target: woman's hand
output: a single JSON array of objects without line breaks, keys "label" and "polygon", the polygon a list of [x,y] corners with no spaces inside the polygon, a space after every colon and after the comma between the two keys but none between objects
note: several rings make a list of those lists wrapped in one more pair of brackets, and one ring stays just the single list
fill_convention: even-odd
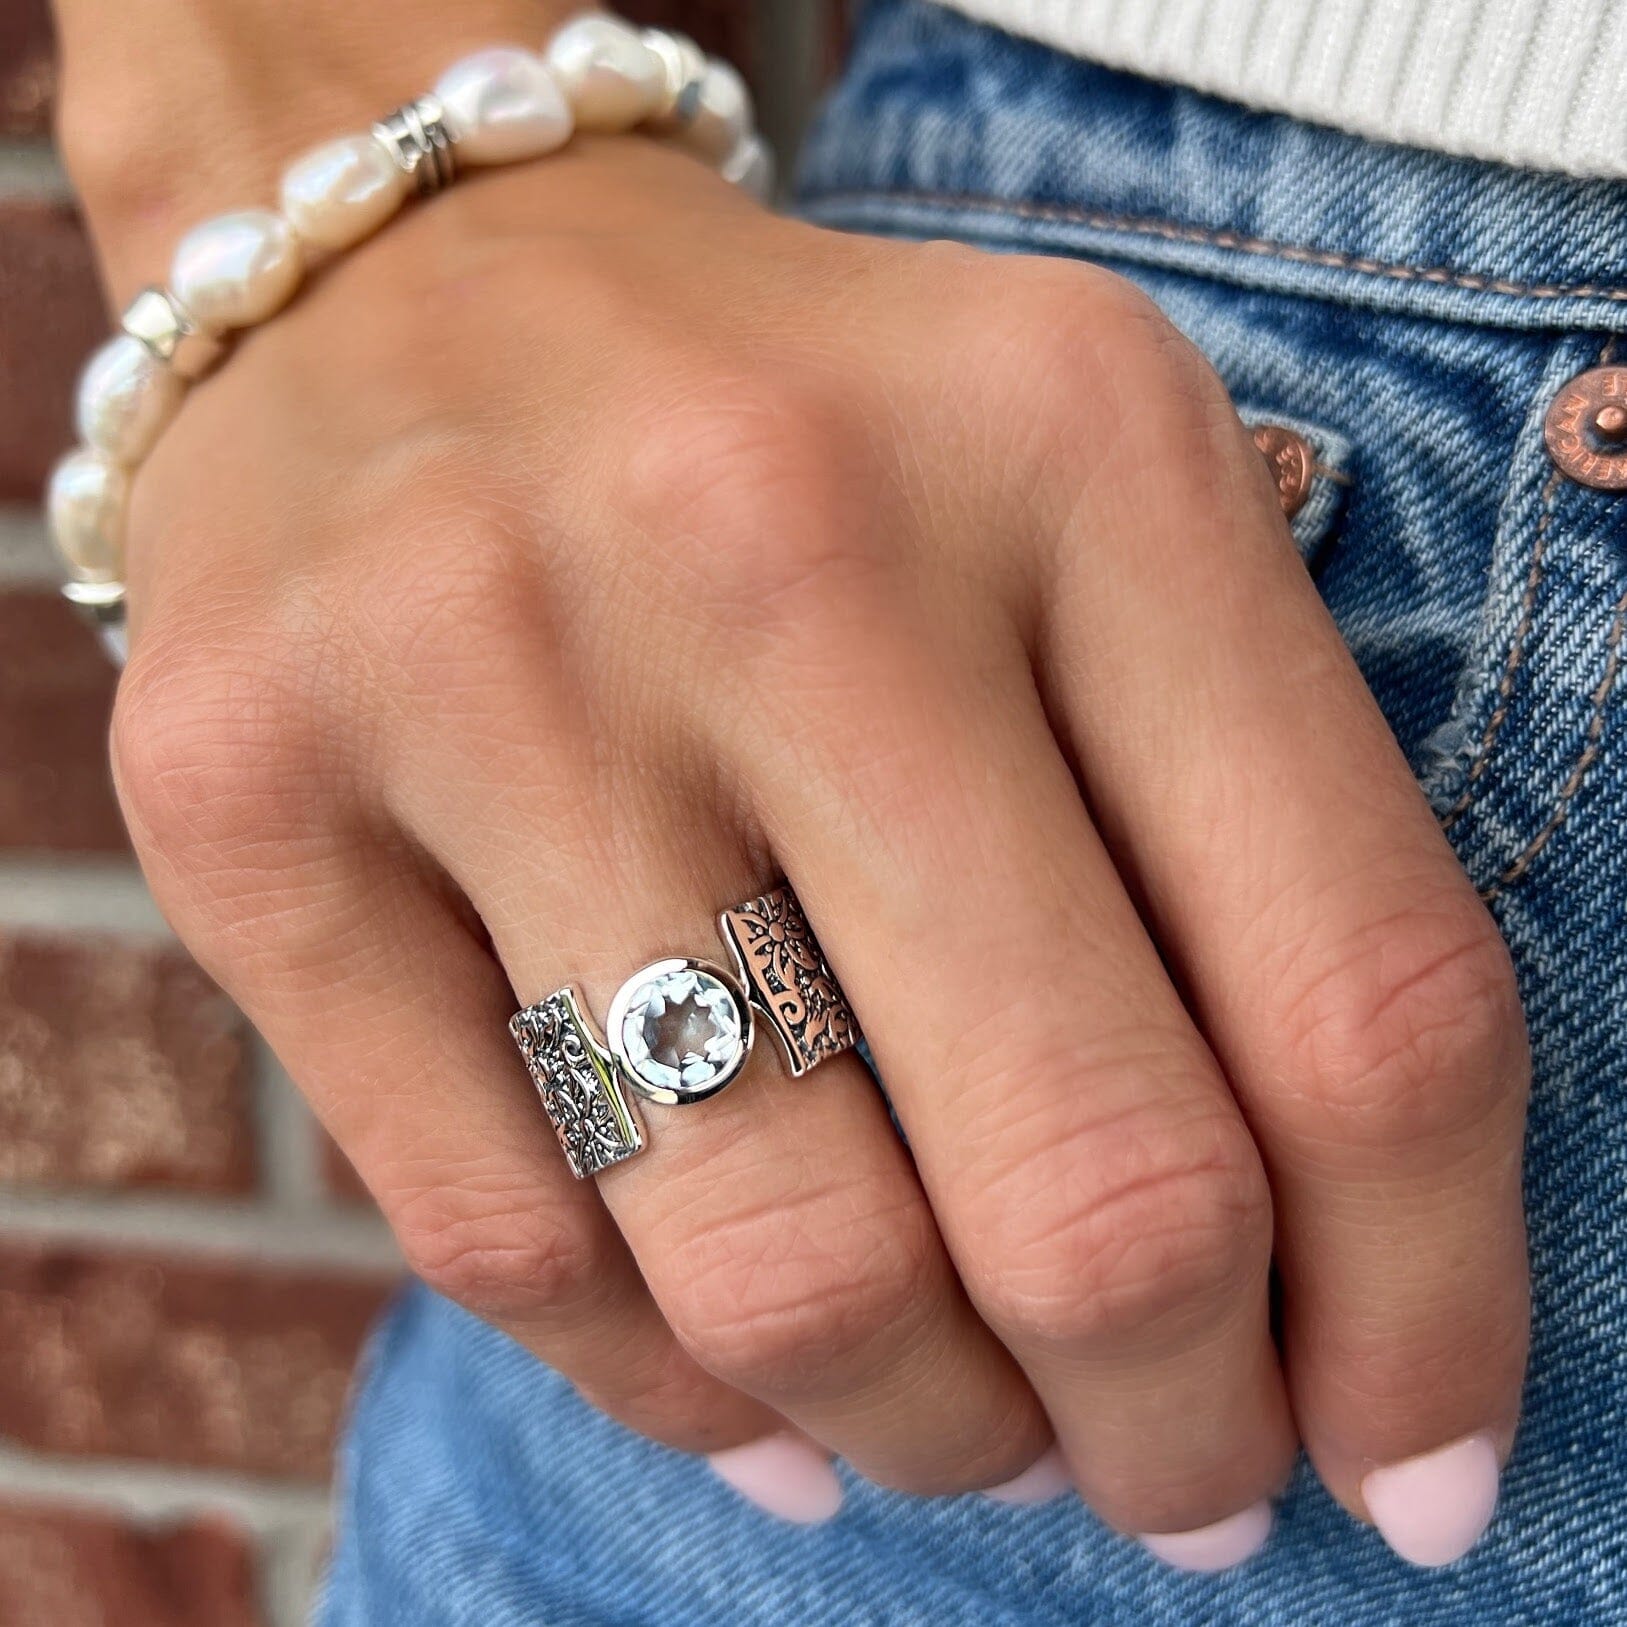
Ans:
[{"label": "woman's hand", "polygon": [[[1527,1325],[1519,1168],[1526,1048],[1507,958],[1297,559],[1264,470],[1209,367],[1128,283],[1086,266],[841,237],[767,216],[688,158],[622,139],[466,183],[335,266],[198,391],[139,478],[131,541],[133,648],[114,727],[117,782],[144,865],[178,931],[265,1031],[374,1192],[421,1277],[524,1342],[614,1416],[675,1447],[715,1451],[793,1424],[882,1484],[929,1494],[996,1486],[1028,1468],[1056,1437],[1085,1499],[1121,1530],[1185,1533],[1277,1492],[1301,1437],[1334,1495],[1361,1514],[1365,1474],[1477,1434],[1505,1453],[1515,1425]],[[728,1096],[689,1112],[651,1111],[651,1150],[589,1185],[573,1182],[505,1031],[512,1007],[575,979],[595,1011],[638,964],[706,945],[714,912],[785,872],[797,888],[865,1026],[911,1150],[855,1057],[792,1084],[771,1061]],[[1474,1488],[1443,1514],[1425,1468],[1385,1482],[1387,1534],[1425,1559],[1475,1535]],[[1267,1304],[1273,1259],[1283,1283],[1280,1353]],[[1462,1527],[1427,1551],[1420,1517]]]}]

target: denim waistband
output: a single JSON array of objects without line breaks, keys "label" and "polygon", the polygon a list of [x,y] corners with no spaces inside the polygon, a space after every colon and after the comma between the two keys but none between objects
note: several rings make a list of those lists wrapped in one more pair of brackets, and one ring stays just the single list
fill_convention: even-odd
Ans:
[{"label": "denim waistband", "polygon": [[1239,282],[1482,325],[1618,331],[1627,327],[1627,184],[1579,180],[1370,141],[1089,64],[968,20],[924,0],[873,0],[861,20],[850,65],[808,140],[799,179],[804,213],[830,224],[919,235],[949,235],[1178,267]]}]

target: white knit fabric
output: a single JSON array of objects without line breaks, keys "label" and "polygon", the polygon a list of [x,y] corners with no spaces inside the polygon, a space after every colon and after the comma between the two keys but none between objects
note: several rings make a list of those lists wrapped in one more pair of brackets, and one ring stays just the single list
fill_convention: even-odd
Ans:
[{"label": "white knit fabric", "polygon": [[1627,177],[1627,0],[949,0],[961,11],[1090,60],[1371,137],[1577,175]]}]

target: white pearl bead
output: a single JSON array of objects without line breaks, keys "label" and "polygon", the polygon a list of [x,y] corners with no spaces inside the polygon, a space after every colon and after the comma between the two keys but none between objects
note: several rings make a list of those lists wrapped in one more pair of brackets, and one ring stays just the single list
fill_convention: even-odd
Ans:
[{"label": "white pearl bead", "polygon": [[680,140],[685,147],[712,162],[720,165],[732,154],[753,124],[753,110],[749,91],[739,74],[727,63],[712,58],[700,82],[697,108],[693,117],[681,132]]},{"label": "white pearl bead", "polygon": [[47,492],[47,514],[56,545],[78,579],[93,582],[116,581],[122,577],[125,520],[130,482],[126,470],[92,450],[81,448],[61,459],[51,474]]},{"label": "white pearl bead", "polygon": [[573,126],[572,114],[560,88],[541,58],[516,47],[497,47],[482,51],[455,64],[435,83],[434,94],[442,106],[458,162],[470,165],[495,165],[533,158],[555,150],[569,139]]},{"label": "white pearl bead", "polygon": [[132,465],[144,458],[179,406],[186,390],[183,382],[138,339],[121,333],[103,344],[87,362],[78,385],[76,418],[80,436],[88,445],[116,461]]},{"label": "white pearl bead", "polygon": [[357,134],[330,141],[295,160],[283,173],[280,198],[282,212],[303,242],[331,251],[347,249],[373,234],[398,211],[407,194],[410,178],[399,168],[386,148],[372,136]]},{"label": "white pearl bead", "polygon": [[588,15],[571,20],[552,38],[545,60],[572,105],[578,129],[621,133],[653,114],[661,97],[664,81],[663,64],[634,28],[615,17]]},{"label": "white pearl bead", "polygon": [[169,289],[202,329],[216,333],[251,326],[268,318],[285,305],[298,287],[304,268],[300,245],[288,221],[270,210],[250,209],[220,216],[195,228],[180,241],[172,264]]},{"label": "white pearl bead", "polygon": [[740,187],[750,195],[765,203],[770,201],[774,186],[774,164],[772,152],[760,138],[752,134],[746,134],[719,168],[723,178]]}]

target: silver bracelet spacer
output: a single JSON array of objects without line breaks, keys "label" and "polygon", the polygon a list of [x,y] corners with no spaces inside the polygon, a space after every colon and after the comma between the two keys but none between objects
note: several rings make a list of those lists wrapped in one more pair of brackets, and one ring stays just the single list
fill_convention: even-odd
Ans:
[{"label": "silver bracelet spacer", "polygon": [[223,352],[224,346],[218,338],[203,331],[173,296],[164,287],[152,286],[137,293],[124,312],[120,322],[123,332],[139,341],[155,359],[165,364],[178,376],[189,381],[197,380],[210,370]]},{"label": "silver bracelet spacer", "polygon": [[651,128],[666,133],[682,130],[693,122],[700,109],[702,83],[707,69],[707,58],[698,45],[687,37],[656,29],[646,29],[641,36],[643,42],[662,64],[663,84],[661,96],[648,121]]},{"label": "silver bracelet spacer", "polygon": [[457,166],[452,138],[446,126],[444,108],[434,95],[423,95],[391,112],[373,126],[372,134],[387,150],[399,170],[413,178],[421,195],[428,196],[444,190],[457,178]]}]

